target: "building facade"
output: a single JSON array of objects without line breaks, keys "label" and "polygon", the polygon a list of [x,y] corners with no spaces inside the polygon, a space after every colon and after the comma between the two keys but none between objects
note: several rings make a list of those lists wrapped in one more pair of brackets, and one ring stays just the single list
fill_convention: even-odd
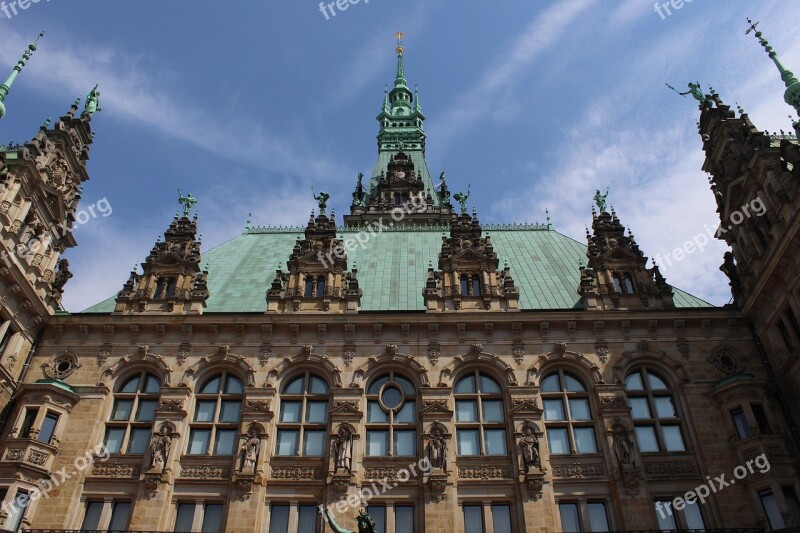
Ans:
[{"label": "building facade", "polygon": [[[798,150],[796,136],[777,138],[758,131],[745,114],[733,112],[717,95],[699,94],[706,165],[724,224],[735,210],[759,197],[769,209],[724,235],[734,250],[722,267],[730,277],[735,303],[718,309],[669,285],[598,191],[586,247],[556,232],[551,224],[485,225],[467,209],[469,191],[451,196],[444,173],[436,186],[425,161],[424,113],[405,76],[402,45],[398,45],[397,74],[379,115],[378,162],[367,182],[359,174],[350,211],[339,226],[323,192],[315,196],[320,206],[303,228],[249,227],[237,238],[202,255],[191,198],[181,198],[184,208],[116,296],[79,314],[56,312],[68,267],[53,272],[61,251],[75,242],[48,240],[42,254],[7,264],[1,277],[5,331],[2,358],[4,392],[0,450],[0,525],[9,531],[317,532],[337,524],[350,531],[364,527],[363,507],[379,532],[506,532],[694,530],[762,531],[800,528],[797,420],[798,280]],[[85,182],[93,95],[79,118],[77,105],[51,129],[45,126],[30,143],[0,151],[5,188],[0,211],[4,249],[11,252],[37,234],[36,221],[68,221],[80,198],[70,187]]]}]

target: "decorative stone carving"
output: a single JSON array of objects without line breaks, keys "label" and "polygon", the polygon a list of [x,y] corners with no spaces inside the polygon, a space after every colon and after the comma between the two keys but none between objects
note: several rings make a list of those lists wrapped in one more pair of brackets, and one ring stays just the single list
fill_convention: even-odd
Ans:
[{"label": "decorative stone carving", "polygon": [[343,361],[345,365],[346,366],[350,366],[352,363],[354,359],[355,355],[355,351],[353,350],[345,350],[343,353]]},{"label": "decorative stone carving", "polygon": [[43,370],[46,376],[53,379],[63,380],[73,373],[82,366],[79,362],[77,355],[72,352],[65,352],[55,357],[50,363],[46,363],[42,365]]},{"label": "decorative stone carving", "polygon": [[522,364],[525,354],[525,349],[521,347],[516,347],[512,349],[512,355],[515,362],[518,365]]},{"label": "decorative stone carving", "polygon": [[539,440],[536,434],[536,427],[531,422],[527,421],[522,425],[522,435],[519,439],[518,443],[522,465],[525,474],[528,474],[531,468],[533,468],[541,470],[540,447]]},{"label": "decorative stone carving", "polygon": [[446,471],[447,467],[447,457],[448,453],[447,436],[446,427],[436,421],[430,426],[429,433],[428,458],[432,469],[437,470]]},{"label": "decorative stone carving", "polygon": [[272,478],[277,479],[301,480],[308,479],[322,479],[322,474],[320,469],[312,467],[272,467]]},{"label": "decorative stone carving", "polygon": [[99,463],[96,462],[92,464],[91,476],[100,477],[123,478],[133,478],[139,475],[139,470],[136,466],[127,464]]},{"label": "decorative stone carving", "polygon": [[553,476],[557,478],[576,478],[580,479],[584,478],[601,477],[605,476],[605,470],[602,464],[588,464],[574,463],[572,464],[567,464],[553,465]]},{"label": "decorative stone carving", "polygon": [[459,477],[463,479],[478,479],[482,480],[495,479],[506,479],[510,478],[509,472],[508,468],[495,466],[469,466],[465,467],[459,467]]},{"label": "decorative stone carving", "polygon": [[[253,424],[248,430],[247,438],[242,445],[240,450],[241,460],[239,472],[245,474],[250,474],[254,473],[259,457],[261,445],[261,438],[257,427]],[[250,489],[252,486],[252,480],[250,480]]]},{"label": "decorative stone carving", "polygon": [[164,423],[156,434],[152,437],[150,446],[151,450],[150,471],[162,471],[168,463],[170,450],[172,445],[172,435],[175,427],[168,423]]},{"label": "decorative stone carving", "polygon": [[609,349],[605,343],[599,342],[595,344],[595,352],[601,362],[606,363],[608,359],[609,355]]},{"label": "decorative stone carving", "polygon": [[428,354],[428,359],[431,365],[435,365],[438,364],[441,352],[437,349],[430,349],[429,347]]},{"label": "decorative stone carving", "polygon": [[621,470],[631,469],[635,467],[633,452],[633,443],[626,428],[622,424],[616,423],[612,429],[612,447],[619,466]]},{"label": "decorative stone carving", "polygon": [[623,410],[627,410],[629,409],[623,397],[619,396],[600,396],[600,405],[601,411],[609,411],[622,409]]},{"label": "decorative stone carving", "polygon": [[563,357],[565,354],[567,350],[567,343],[563,341],[559,341],[554,344],[553,353],[554,353],[558,356]]},{"label": "decorative stone carving", "polygon": [[713,350],[708,362],[726,376],[732,375],[741,372],[743,366],[740,358],[736,352],[731,348],[724,345],[720,345]]},{"label": "decorative stone carving", "polygon": [[340,468],[345,470],[349,475],[352,471],[353,443],[353,432],[349,425],[341,424],[338,429],[337,434],[334,438],[332,443],[334,462],[335,460],[334,471],[334,476]]},{"label": "decorative stone carving", "polygon": [[226,479],[230,477],[230,473],[228,468],[217,466],[183,466],[181,469],[181,477],[187,478],[206,479]]}]

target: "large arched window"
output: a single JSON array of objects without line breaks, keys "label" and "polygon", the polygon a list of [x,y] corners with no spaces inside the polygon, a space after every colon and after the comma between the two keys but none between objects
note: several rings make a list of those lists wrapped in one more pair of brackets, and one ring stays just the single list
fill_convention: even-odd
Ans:
[{"label": "large arched window", "polygon": [[415,388],[411,381],[394,372],[389,372],[374,379],[367,388],[367,439],[366,456],[415,456],[417,440],[416,397]]},{"label": "large arched window", "polygon": [[281,395],[279,422],[276,443],[276,455],[283,456],[324,456],[326,449],[326,435],[328,416],[328,402],[330,393],[328,385],[322,378],[307,372],[290,380],[283,388]]},{"label": "large arched window", "polygon": [[582,381],[570,373],[559,370],[548,375],[541,381],[540,392],[543,400],[545,424],[547,433],[548,450],[550,454],[590,454],[598,452],[588,392]]},{"label": "large arched window", "polygon": [[187,453],[191,455],[233,455],[236,449],[241,407],[244,391],[243,381],[226,371],[208,378],[197,391],[194,414],[190,429],[189,445]]},{"label": "large arched window", "polygon": [[105,446],[110,453],[144,454],[150,439],[162,381],[152,374],[142,371],[123,381],[114,394],[114,400],[111,414],[107,423],[105,438]]},{"label": "large arched window", "polygon": [[681,429],[681,421],[673,395],[665,380],[647,368],[642,368],[630,373],[625,380],[625,387],[627,403],[630,407],[639,448],[642,453],[657,452],[679,452],[686,451]]},{"label": "large arched window", "polygon": [[502,389],[498,382],[484,373],[473,371],[458,380],[454,388],[458,454],[460,456],[495,455],[504,455],[508,454]]}]

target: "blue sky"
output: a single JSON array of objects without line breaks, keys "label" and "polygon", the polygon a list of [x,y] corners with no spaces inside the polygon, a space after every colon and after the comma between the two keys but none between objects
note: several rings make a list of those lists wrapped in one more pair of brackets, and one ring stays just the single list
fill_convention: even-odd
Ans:
[{"label": "blue sky", "polygon": [[[445,166],[452,191],[472,186],[471,202],[484,222],[542,221],[547,207],[556,229],[584,243],[595,188],[611,187],[610,201],[647,256],[665,255],[718,223],[695,124],[699,114],[694,101],[667,90],[665,81],[682,89],[690,80],[713,86],[728,104],[740,103],[760,129],[790,130],[789,107],[782,102],[783,86],[775,68],[751,34],[745,37],[746,17],[754,17],[789,67],[800,71],[800,32],[797,3],[781,1],[695,0],[661,18],[650,0],[487,1],[465,0],[364,0],[326,20],[315,0],[295,0],[262,2],[42,0],[9,19],[0,11],[0,76],[5,77],[29,41],[43,28],[47,34],[6,100],[8,114],[0,123],[0,142],[30,139],[45,118],[62,116],[74,99],[99,82],[104,110],[92,122],[96,133],[82,207],[107,197],[114,212],[76,227],[78,247],[67,252],[75,277],[68,283],[63,304],[71,312],[80,310],[119,291],[133,265],[141,262],[177,210],[177,187],[198,197],[204,250],[240,235],[249,211],[260,225],[303,224],[314,204],[309,187],[330,191],[337,213],[347,213],[357,172],[371,172],[377,152],[375,137],[384,84],[393,82],[395,63],[393,33],[405,31],[406,78],[418,85],[427,120],[428,162],[434,176]],[[669,282],[720,306],[730,300],[727,280],[718,269],[726,246],[721,241],[661,268]]]}]

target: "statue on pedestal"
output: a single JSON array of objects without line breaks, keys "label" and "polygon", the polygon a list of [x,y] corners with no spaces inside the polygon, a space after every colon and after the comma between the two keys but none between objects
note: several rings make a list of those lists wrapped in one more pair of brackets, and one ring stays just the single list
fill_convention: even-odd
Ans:
[{"label": "statue on pedestal", "polygon": [[[358,533],[376,533],[376,526],[372,518],[366,513],[364,509],[361,509],[356,519],[358,526]],[[328,509],[320,505],[319,510],[327,522],[334,533],[355,533],[355,532],[341,527],[335,522]]]}]

